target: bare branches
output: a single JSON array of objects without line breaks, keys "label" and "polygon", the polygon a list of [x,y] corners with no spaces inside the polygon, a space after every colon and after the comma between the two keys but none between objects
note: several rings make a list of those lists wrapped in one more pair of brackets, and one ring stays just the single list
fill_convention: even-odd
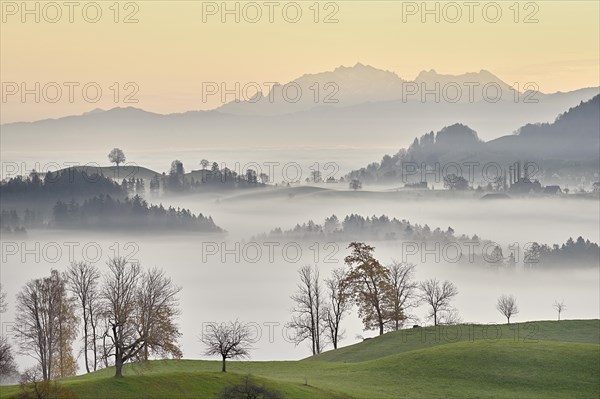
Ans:
[{"label": "bare branches", "polygon": [[555,301],[553,305],[553,306],[556,310],[558,314],[558,321],[562,320],[561,319],[561,314],[565,309],[566,311],[566,306],[564,303],[564,301],[558,302],[559,301]]},{"label": "bare branches", "polygon": [[99,360],[97,344],[98,339],[97,332],[97,322],[100,312],[99,283],[100,275],[98,270],[95,266],[85,262],[75,262],[70,265],[65,274],[68,284],[68,289],[74,294],[77,299],[81,313],[83,322],[83,338],[84,346],[83,351],[86,370],[89,374],[90,370],[89,351],[91,345],[92,357],[91,362],[93,371],[97,370]]},{"label": "bare branches", "polygon": [[516,302],[516,298],[513,296],[502,295],[498,300],[496,308],[503,316],[507,318],[508,325],[510,322],[510,318],[515,315],[519,313],[519,311]]},{"label": "bare branches", "polygon": [[386,322],[388,329],[399,330],[410,316],[408,310],[418,305],[416,298],[416,291],[419,285],[414,280],[415,264],[404,263],[393,261],[391,265],[388,267],[390,284],[389,285],[389,291],[386,297],[386,306],[387,320]]},{"label": "bare branches", "polygon": [[7,309],[6,294],[2,289],[2,285],[0,283],[0,313],[2,313],[6,312]]},{"label": "bare branches", "polygon": [[[0,336],[0,376],[5,376],[12,373],[16,371],[16,366],[14,362],[14,357],[12,349],[9,343],[5,336]],[[6,293],[2,289],[0,284],[0,313],[4,313],[7,307],[6,298]]]},{"label": "bare branches", "polygon": [[288,327],[294,330],[293,340],[297,345],[308,339],[310,342],[313,355],[321,352],[325,346],[323,338],[324,332],[323,312],[324,310],[324,296],[321,288],[318,268],[308,265],[301,268],[298,272],[300,279],[296,293],[290,297],[295,302],[295,306],[292,310],[293,314],[292,321],[288,323]]},{"label": "bare branches", "polygon": [[108,330],[105,334],[104,341],[108,336],[113,353],[106,353],[105,356],[114,356],[116,369],[115,376],[122,377],[122,365],[130,359],[147,360],[151,354],[166,356],[181,357],[181,352],[176,343],[180,335],[175,320],[179,313],[177,296],[181,288],[174,285],[171,279],[167,277],[162,270],[154,268],[144,273],[139,264],[128,263],[125,258],[115,258],[108,261],[109,272],[104,282],[102,293],[105,304],[104,316],[107,322]]},{"label": "bare branches", "polygon": [[433,318],[435,326],[439,324],[441,312],[452,313],[453,309],[450,305],[451,300],[458,294],[458,290],[454,284],[446,280],[441,284],[437,279],[433,278],[422,282],[419,285],[420,292],[419,297],[421,301],[430,306],[430,310],[429,317]]},{"label": "bare branches", "polygon": [[[32,280],[28,282],[17,296],[16,317],[16,330],[22,338],[20,351],[33,357],[37,360],[41,370],[43,380],[47,381],[55,375],[64,376],[73,373],[74,361],[71,351],[72,342],[75,338],[76,319],[74,313],[74,308],[66,294],[65,282],[56,270],[52,270],[50,277]],[[55,371],[58,362],[59,370]]]},{"label": "bare branches", "polygon": [[244,357],[249,357],[253,342],[249,326],[236,320],[235,322],[216,324],[210,324],[206,326],[206,331],[203,331],[200,340],[208,347],[204,353],[209,356],[222,356],[222,372],[226,372],[226,360],[229,359]]},{"label": "bare branches", "polygon": [[329,340],[333,345],[334,349],[337,349],[339,341],[343,338],[344,332],[340,330],[340,324],[346,312],[350,310],[351,306],[351,297],[346,280],[346,273],[343,268],[333,269],[331,278],[325,280],[325,284],[326,294],[328,302],[323,311],[323,318],[325,323],[327,336]]}]

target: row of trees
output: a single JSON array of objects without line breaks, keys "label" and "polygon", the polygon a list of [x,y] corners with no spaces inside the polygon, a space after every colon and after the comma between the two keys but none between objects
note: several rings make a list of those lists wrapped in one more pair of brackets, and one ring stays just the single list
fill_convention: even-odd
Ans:
[{"label": "row of trees", "polygon": [[562,245],[555,244],[551,246],[544,244],[533,243],[526,249],[524,263],[530,267],[564,267],[565,264],[575,264],[592,267],[598,267],[600,264],[600,247],[596,244],[580,236],[574,241],[571,237]]},{"label": "row of trees", "polygon": [[[441,324],[455,324],[461,321],[456,310],[451,303],[458,294],[458,288],[450,281],[440,281],[434,278],[419,282],[414,279],[415,265],[408,263],[393,262],[388,266],[381,264],[373,255],[373,247],[361,242],[352,242],[349,246],[352,252],[345,259],[346,268],[334,268],[330,277],[322,282],[318,268],[308,265],[299,269],[299,281],[296,292],[290,297],[294,303],[292,311],[292,320],[286,325],[294,331],[293,339],[297,345],[308,340],[313,355],[321,353],[329,343],[336,350],[345,333],[340,326],[342,321],[355,304],[358,309],[358,314],[366,330],[377,330],[381,336],[386,331],[400,330],[408,321],[418,320],[409,311],[423,304],[428,308],[427,319],[432,321],[434,326]],[[497,301],[496,308],[509,322],[519,311],[515,297],[511,295],[503,295]],[[558,313],[558,321],[566,307],[563,301],[557,301],[552,305]]]},{"label": "row of trees", "polygon": [[[512,295],[503,295],[498,298],[496,307],[499,312],[505,317],[507,318],[507,323],[510,324],[510,319],[519,313],[516,298]],[[561,316],[562,312],[566,310],[566,306],[564,301],[554,301],[553,308],[558,312],[558,321],[560,321]]]},{"label": "row of trees", "polygon": [[[107,270],[103,273],[94,265],[84,262],[72,263],[65,272],[51,271],[49,276],[31,280],[18,293],[16,303],[16,328],[21,352],[36,359],[43,381],[74,375],[78,368],[72,348],[81,326],[84,362],[87,373],[103,367],[115,366],[115,377],[122,377],[123,365],[129,361],[144,361],[154,357],[180,358],[182,354],[177,342],[181,335],[175,320],[180,314],[178,296],[181,290],[160,268],[144,269],[139,265],[118,257],[107,260]],[[346,267],[333,270],[329,278],[322,281],[317,267],[305,266],[300,269],[297,290],[291,297],[294,303],[292,319],[288,324],[297,345],[308,340],[313,354],[321,353],[330,343],[336,350],[344,334],[340,324],[355,304],[365,329],[378,330],[380,335],[387,331],[399,330],[410,320],[417,320],[410,310],[423,304],[428,308],[427,318],[433,321],[434,326],[461,322],[451,303],[459,291],[453,283],[432,278],[418,283],[414,278],[415,268],[413,264],[393,262],[388,266],[381,264],[373,255],[374,248],[362,242],[352,242],[349,247],[352,253],[345,258]],[[222,371],[226,371],[226,359],[249,356],[253,341],[250,326],[237,321],[210,325],[200,338],[207,348],[204,354],[222,357]],[[0,344],[0,374],[5,375],[16,369],[11,348],[6,339],[2,337]],[[498,299],[497,310],[510,321],[519,311],[515,297],[504,295]],[[6,311],[6,295],[0,290],[0,312]],[[554,302],[559,318],[566,307],[563,302]]]},{"label": "row of trees", "polygon": [[221,169],[217,162],[213,162],[210,169],[207,169],[208,161],[204,160],[202,164],[203,169],[186,174],[184,166],[182,162],[178,160],[174,160],[171,164],[169,173],[155,174],[150,181],[149,185],[151,194],[157,195],[161,192],[166,193],[173,193],[193,191],[208,187],[216,190],[242,188],[248,188],[260,186],[264,186],[269,180],[269,175],[262,173],[258,174],[254,169],[247,169],[244,173],[240,174],[226,167]]},{"label": "row of trees", "polygon": [[304,239],[314,239],[320,237],[333,238],[340,241],[348,238],[358,240],[365,238],[372,240],[395,240],[418,241],[428,240],[438,242],[470,242],[484,244],[490,241],[483,241],[476,235],[471,237],[464,235],[456,235],[452,226],[442,231],[439,227],[432,229],[427,224],[423,225],[412,223],[405,219],[398,219],[384,214],[380,215],[364,216],[357,214],[350,214],[341,219],[334,214],[318,224],[311,220],[297,225],[293,229],[285,230],[276,227],[268,234],[261,237],[278,237],[285,236],[289,238]]},{"label": "row of trees", "polygon": [[111,179],[99,174],[92,170],[88,173],[84,168],[77,168],[73,167],[53,172],[50,171],[42,175],[34,170],[30,173],[28,177],[17,176],[0,182],[0,193],[5,200],[24,198],[22,199],[32,200],[62,197],[79,197],[102,194],[119,195],[125,194],[121,186]]},{"label": "row of trees", "polygon": [[305,266],[299,270],[300,281],[295,292],[291,298],[295,305],[292,310],[293,316],[288,325],[294,332],[293,338],[296,344],[309,340],[313,354],[319,354],[329,343],[336,349],[344,334],[340,326],[342,320],[355,304],[358,309],[358,314],[367,330],[378,330],[381,336],[385,331],[400,329],[407,321],[415,318],[410,313],[411,309],[425,303],[429,308],[429,315],[435,325],[458,321],[456,312],[451,305],[451,301],[459,293],[455,285],[448,281],[441,282],[434,278],[418,283],[414,278],[415,268],[414,264],[394,262],[389,266],[382,265],[373,255],[373,247],[361,242],[354,242],[349,245],[352,253],[345,258],[346,267],[333,270],[331,277],[322,282],[317,267]]},{"label": "row of trees", "polygon": [[122,377],[123,364],[133,360],[140,361],[155,357],[169,357],[180,358],[182,354],[177,342],[180,336],[176,322],[179,311],[178,295],[181,289],[160,268],[144,269],[138,264],[129,262],[124,258],[109,258],[107,272],[101,273],[96,266],[85,262],[73,263],[63,274],[53,269],[48,277],[30,280],[17,295],[15,331],[18,335],[20,352],[36,359],[43,381],[76,374],[77,365],[73,351],[73,344],[78,335],[80,320],[82,325],[83,354],[86,372],[94,371],[101,367],[115,366],[115,377]]},{"label": "row of trees", "polygon": [[218,232],[222,231],[214,222],[210,216],[206,217],[202,214],[195,215],[188,209],[182,209],[170,207],[167,209],[160,205],[149,204],[138,195],[131,198],[127,197],[123,200],[114,199],[110,196],[102,195],[84,200],[81,204],[75,201],[67,203],[58,201],[53,208],[53,224],[59,227],[84,228],[116,228],[129,229],[152,228],[163,230],[168,229],[208,231]]}]

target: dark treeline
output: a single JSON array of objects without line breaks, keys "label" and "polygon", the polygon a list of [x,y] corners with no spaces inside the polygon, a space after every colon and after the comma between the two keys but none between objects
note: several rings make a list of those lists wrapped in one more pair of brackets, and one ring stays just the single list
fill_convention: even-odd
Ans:
[{"label": "dark treeline", "polygon": [[293,229],[284,230],[276,228],[267,235],[271,237],[281,236],[292,237],[298,239],[314,239],[320,237],[324,237],[343,240],[353,240],[368,239],[372,241],[387,240],[429,240],[440,242],[459,241],[482,242],[478,236],[469,237],[465,235],[455,236],[454,231],[450,226],[446,231],[439,228],[432,229],[427,225],[412,224],[410,221],[391,218],[385,215],[366,217],[356,214],[349,214],[341,222],[336,215],[326,218],[323,224],[317,224],[311,220],[306,223],[296,225]]},{"label": "dark treeline", "polygon": [[[493,161],[505,167],[519,159],[531,159],[538,166],[535,178],[547,183],[558,184],[580,185],[582,175],[590,182],[597,180],[598,158],[598,107],[600,96],[596,96],[591,100],[584,102],[562,114],[553,123],[530,124],[523,126],[514,134],[505,136],[486,142],[482,141],[474,130],[462,124],[447,126],[435,133],[432,131],[414,139],[413,143],[407,148],[400,149],[396,154],[383,156],[380,162],[373,162],[362,168],[352,171],[347,175],[347,179],[356,179],[366,183],[418,183],[423,180],[433,183],[442,179],[435,178],[436,168],[442,168],[452,162],[464,166],[463,175],[467,173],[466,162],[473,162],[478,166],[473,169],[477,177],[482,177],[482,166]],[[485,186],[488,182],[474,181]]]},{"label": "dark treeline", "polygon": [[186,209],[164,208],[162,204],[158,205],[150,205],[138,195],[131,198],[127,197],[123,200],[115,199],[108,195],[101,195],[84,200],[81,204],[75,200],[67,202],[59,200],[52,209],[52,215],[49,219],[44,218],[41,212],[28,209],[22,212],[3,209],[0,213],[0,228],[3,233],[23,234],[29,229],[54,228],[110,228],[129,229],[152,228],[158,230],[192,230],[212,232],[224,231],[219,227],[215,225],[211,217],[206,217],[201,214],[195,215]]},{"label": "dark treeline", "polygon": [[0,194],[3,199],[13,199],[25,198],[28,200],[39,198],[43,199],[61,197],[87,197],[95,195],[104,194],[116,196],[125,194],[121,187],[111,179],[97,173],[89,174],[82,170],[74,168],[69,168],[54,172],[48,172],[42,176],[39,172],[33,171],[27,177],[17,176],[0,182]]},{"label": "dark treeline", "polygon": [[597,244],[584,239],[581,235],[574,241],[571,237],[562,245],[555,244],[551,246],[544,244],[533,243],[526,252],[525,257],[525,263],[530,267],[551,268],[566,267],[573,264],[577,264],[579,266],[600,267],[600,248]]},{"label": "dark treeline", "polygon": [[466,243],[477,248],[489,246],[493,247],[493,254],[494,262],[486,261],[481,250],[474,252],[471,259],[467,256],[461,256],[457,262],[461,264],[467,263],[480,264],[496,267],[513,265],[503,262],[502,249],[491,241],[482,239],[476,235],[470,237],[464,234],[456,235],[453,228],[449,227],[445,230],[438,228],[432,229],[427,225],[414,224],[404,219],[391,218],[385,215],[366,217],[356,214],[349,214],[341,222],[336,215],[326,218],[323,224],[318,224],[310,220],[302,225],[298,224],[292,229],[286,230],[275,228],[270,233],[257,236],[257,240],[284,238],[309,241],[326,239],[338,242],[347,241],[399,241],[413,244],[418,248],[429,247],[426,245],[460,245]]},{"label": "dark treeline", "polygon": [[215,224],[210,216],[206,217],[201,214],[195,215],[188,209],[172,208],[174,207],[165,208],[161,205],[150,205],[138,195],[131,198],[127,197],[123,200],[115,199],[108,195],[101,195],[85,200],[81,204],[75,201],[68,202],[58,201],[53,209],[53,219],[50,225],[54,227],[65,228],[101,228],[130,230],[134,229],[175,230],[187,230],[211,232],[219,232],[224,231]]},{"label": "dark treeline", "polygon": [[[464,251],[457,263],[482,265],[494,268],[513,268],[521,262],[528,267],[554,267],[567,268],[571,265],[578,267],[600,267],[600,250],[599,245],[581,237],[574,241],[571,237],[564,245],[555,244],[551,245],[535,243],[529,244],[524,248],[524,256],[522,260],[509,248],[504,249],[498,244],[475,235],[471,237],[464,234],[458,235],[450,226],[445,230],[438,228],[432,229],[427,225],[414,224],[404,219],[391,218],[385,215],[366,217],[355,214],[349,214],[341,222],[335,214],[327,218],[321,225],[311,220],[288,230],[276,228],[269,233],[259,235],[253,238],[260,240],[284,238],[310,241],[314,240],[351,241],[367,240],[376,241],[398,241],[417,244],[417,248],[434,248],[430,246],[439,243],[443,247],[457,244]],[[469,260],[467,246],[474,248],[473,258]],[[451,256],[452,264],[455,258]]]},{"label": "dark treeline", "polygon": [[[247,169],[242,175],[226,167],[220,169],[218,162],[213,162],[210,168],[208,168],[208,161],[203,160],[203,169],[186,173],[182,161],[176,160],[172,162],[169,173],[155,174],[149,183],[149,190],[151,194],[156,195],[160,193],[176,193],[191,192],[207,190],[227,190],[245,188],[263,187],[270,177],[263,173],[259,174],[253,169]],[[134,189],[139,191],[139,183],[130,181],[124,181],[123,186],[131,193]]]},{"label": "dark treeline", "polygon": [[25,208],[22,218],[16,210],[7,210],[3,209],[0,213],[0,230],[4,233],[16,233],[20,234],[25,233],[27,228],[41,228],[44,224],[43,217],[39,211],[35,212]]}]

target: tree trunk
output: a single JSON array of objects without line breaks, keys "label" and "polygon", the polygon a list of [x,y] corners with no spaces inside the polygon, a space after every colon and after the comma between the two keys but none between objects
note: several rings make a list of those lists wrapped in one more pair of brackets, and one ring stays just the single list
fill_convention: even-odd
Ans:
[{"label": "tree trunk", "polygon": [[437,326],[437,312],[434,312],[434,326]]},{"label": "tree trunk", "polygon": [[88,318],[86,308],[86,304],[84,303],[82,307],[83,307],[83,316],[84,338],[84,356],[86,371],[88,373],[90,373],[90,371],[88,359],[88,326]]},{"label": "tree trunk", "polygon": [[119,339],[119,335],[117,331],[117,326],[113,325],[112,327],[115,345],[115,378],[123,378],[122,372],[123,362],[123,354],[119,345],[120,341]]},{"label": "tree trunk", "polygon": [[223,356],[222,361],[222,372],[226,372],[226,358],[227,357]]},{"label": "tree trunk", "polygon": [[93,357],[94,358],[93,369],[95,371],[97,370],[98,362],[98,354],[96,330],[95,326],[92,320],[93,315],[90,315],[90,318],[91,322],[90,322],[92,329],[92,335]]},{"label": "tree trunk", "polygon": [[115,377],[118,378],[123,378],[122,370],[123,364],[122,358],[115,356]]}]

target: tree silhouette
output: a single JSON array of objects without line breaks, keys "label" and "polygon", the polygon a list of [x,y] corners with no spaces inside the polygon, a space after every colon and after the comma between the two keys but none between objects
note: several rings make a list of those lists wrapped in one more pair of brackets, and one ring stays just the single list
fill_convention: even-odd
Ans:
[{"label": "tree silhouette", "polygon": [[434,278],[420,283],[419,288],[421,292],[420,297],[421,301],[429,306],[430,308],[429,316],[434,319],[434,325],[437,326],[440,319],[440,313],[443,312],[451,313],[450,301],[458,294],[458,290],[454,284],[446,280],[442,283]]},{"label": "tree silhouette", "polygon": [[241,357],[248,357],[252,346],[251,331],[248,325],[236,320],[235,322],[224,323],[220,324],[208,324],[207,331],[203,333],[200,339],[207,347],[205,354],[209,356],[218,355],[222,357],[222,372],[226,372],[226,360]]},{"label": "tree silhouette", "polygon": [[558,314],[558,320],[559,322],[561,318],[561,314],[566,308],[566,304],[565,306],[564,301],[558,302],[559,301],[555,301],[553,305],[553,307],[557,310]]},{"label": "tree silhouette", "polygon": [[111,163],[115,163],[117,168],[117,178],[119,178],[119,166],[120,164],[125,162],[126,158],[124,153],[121,149],[117,148],[113,148],[108,155],[108,158]]},{"label": "tree silhouette", "polygon": [[498,300],[497,304],[497,308],[500,313],[504,315],[507,319],[508,324],[510,324],[510,318],[515,315],[519,313],[519,311],[516,302],[516,298],[513,296],[502,295]]}]

